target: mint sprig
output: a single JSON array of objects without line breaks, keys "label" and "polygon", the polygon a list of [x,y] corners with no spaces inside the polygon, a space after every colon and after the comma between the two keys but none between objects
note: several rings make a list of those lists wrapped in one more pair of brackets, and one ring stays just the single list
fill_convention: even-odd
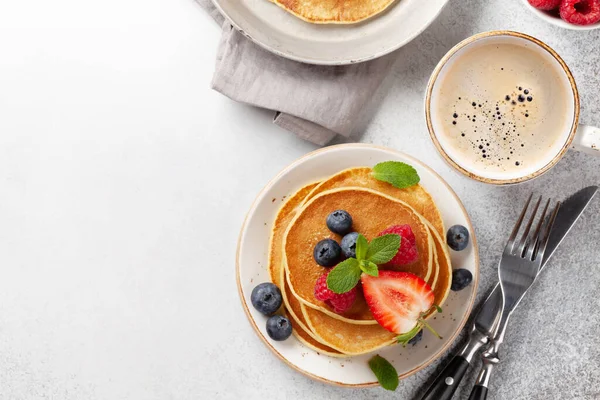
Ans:
[{"label": "mint sprig", "polygon": [[366,238],[361,234],[359,234],[356,241],[356,259],[361,260],[365,259],[369,248],[369,244]]},{"label": "mint sprig", "polygon": [[359,234],[356,241],[356,257],[347,259],[339,264],[331,270],[327,277],[327,287],[335,293],[341,294],[349,291],[358,284],[362,273],[377,277],[378,275],[378,265],[387,263],[395,256],[400,247],[401,237],[396,234],[389,234],[373,239],[370,244],[363,235]]},{"label": "mint sprig", "polygon": [[378,381],[383,388],[387,390],[394,391],[398,387],[399,381],[398,373],[392,364],[384,358],[378,355],[376,355],[370,359],[368,363],[370,368],[376,377]]},{"label": "mint sprig", "polygon": [[366,274],[376,277],[378,277],[378,266],[374,263],[370,261],[366,260],[361,260],[360,263],[360,269]]},{"label": "mint sprig", "polygon": [[396,161],[388,161],[377,164],[373,168],[373,177],[378,180],[386,182],[391,184],[397,188],[402,189],[418,184],[420,180],[420,178],[415,168],[408,164]]},{"label": "mint sprig", "polygon": [[359,265],[359,261],[354,258],[349,258],[340,263],[334,268],[330,272],[327,277],[327,287],[334,292],[339,294],[348,292],[349,291],[356,286],[360,278],[362,271]]},{"label": "mint sprig", "polygon": [[397,234],[387,234],[376,238],[370,243],[366,254],[366,259],[376,264],[384,264],[392,260],[399,250],[401,241],[401,236]]}]

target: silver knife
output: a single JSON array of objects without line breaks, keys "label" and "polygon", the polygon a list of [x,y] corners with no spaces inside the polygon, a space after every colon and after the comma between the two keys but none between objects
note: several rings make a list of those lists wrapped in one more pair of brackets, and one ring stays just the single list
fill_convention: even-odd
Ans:
[{"label": "silver knife", "polygon": [[[494,337],[499,321],[502,305],[502,294],[498,283],[489,295],[476,315],[472,323],[468,341],[452,359],[435,380],[420,400],[448,400],[452,398],[461,380],[464,376],[475,354]],[[548,261],[564,238],[583,212],[598,190],[598,186],[589,186],[573,194],[563,202],[557,215],[548,243],[540,272],[544,269]]]}]

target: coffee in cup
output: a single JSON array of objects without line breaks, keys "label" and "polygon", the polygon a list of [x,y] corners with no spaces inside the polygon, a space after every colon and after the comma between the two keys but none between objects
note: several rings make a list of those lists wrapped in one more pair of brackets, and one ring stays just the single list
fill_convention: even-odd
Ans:
[{"label": "coffee in cup", "polygon": [[[426,116],[431,136],[441,154],[455,167],[469,176],[485,182],[496,183],[514,183],[530,179],[546,171],[554,165],[569,147],[577,133],[579,110],[579,98],[573,77],[563,60],[550,48],[538,40],[522,34],[513,32],[490,32],[477,35],[462,42],[450,51],[442,60],[434,72],[428,86],[426,101]],[[587,134],[588,140],[599,132],[587,127],[579,131]]]}]

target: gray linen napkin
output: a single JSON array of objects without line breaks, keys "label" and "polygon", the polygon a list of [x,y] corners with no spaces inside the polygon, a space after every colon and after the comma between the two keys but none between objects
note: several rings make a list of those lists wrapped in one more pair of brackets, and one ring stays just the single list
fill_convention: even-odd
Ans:
[{"label": "gray linen napkin", "polygon": [[336,134],[348,137],[363,118],[370,117],[364,114],[368,104],[391,67],[395,58],[392,54],[371,61],[345,66],[317,66],[289,60],[271,53],[255,44],[232,27],[216,9],[210,0],[196,0],[222,27],[223,32],[217,56],[216,67],[212,82],[212,88],[234,100],[251,105],[276,111],[273,122],[304,139],[319,145],[327,144]]}]

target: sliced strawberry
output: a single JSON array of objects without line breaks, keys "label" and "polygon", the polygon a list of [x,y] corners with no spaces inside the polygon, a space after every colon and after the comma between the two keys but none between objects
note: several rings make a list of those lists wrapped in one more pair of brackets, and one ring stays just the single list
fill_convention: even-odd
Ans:
[{"label": "sliced strawberry", "polygon": [[422,279],[412,273],[380,270],[378,278],[363,273],[361,277],[364,295],[369,308],[375,319],[380,325],[391,332],[399,334],[405,333],[413,329],[417,323],[421,321],[422,314],[430,310],[434,301],[434,294],[429,285]]}]

